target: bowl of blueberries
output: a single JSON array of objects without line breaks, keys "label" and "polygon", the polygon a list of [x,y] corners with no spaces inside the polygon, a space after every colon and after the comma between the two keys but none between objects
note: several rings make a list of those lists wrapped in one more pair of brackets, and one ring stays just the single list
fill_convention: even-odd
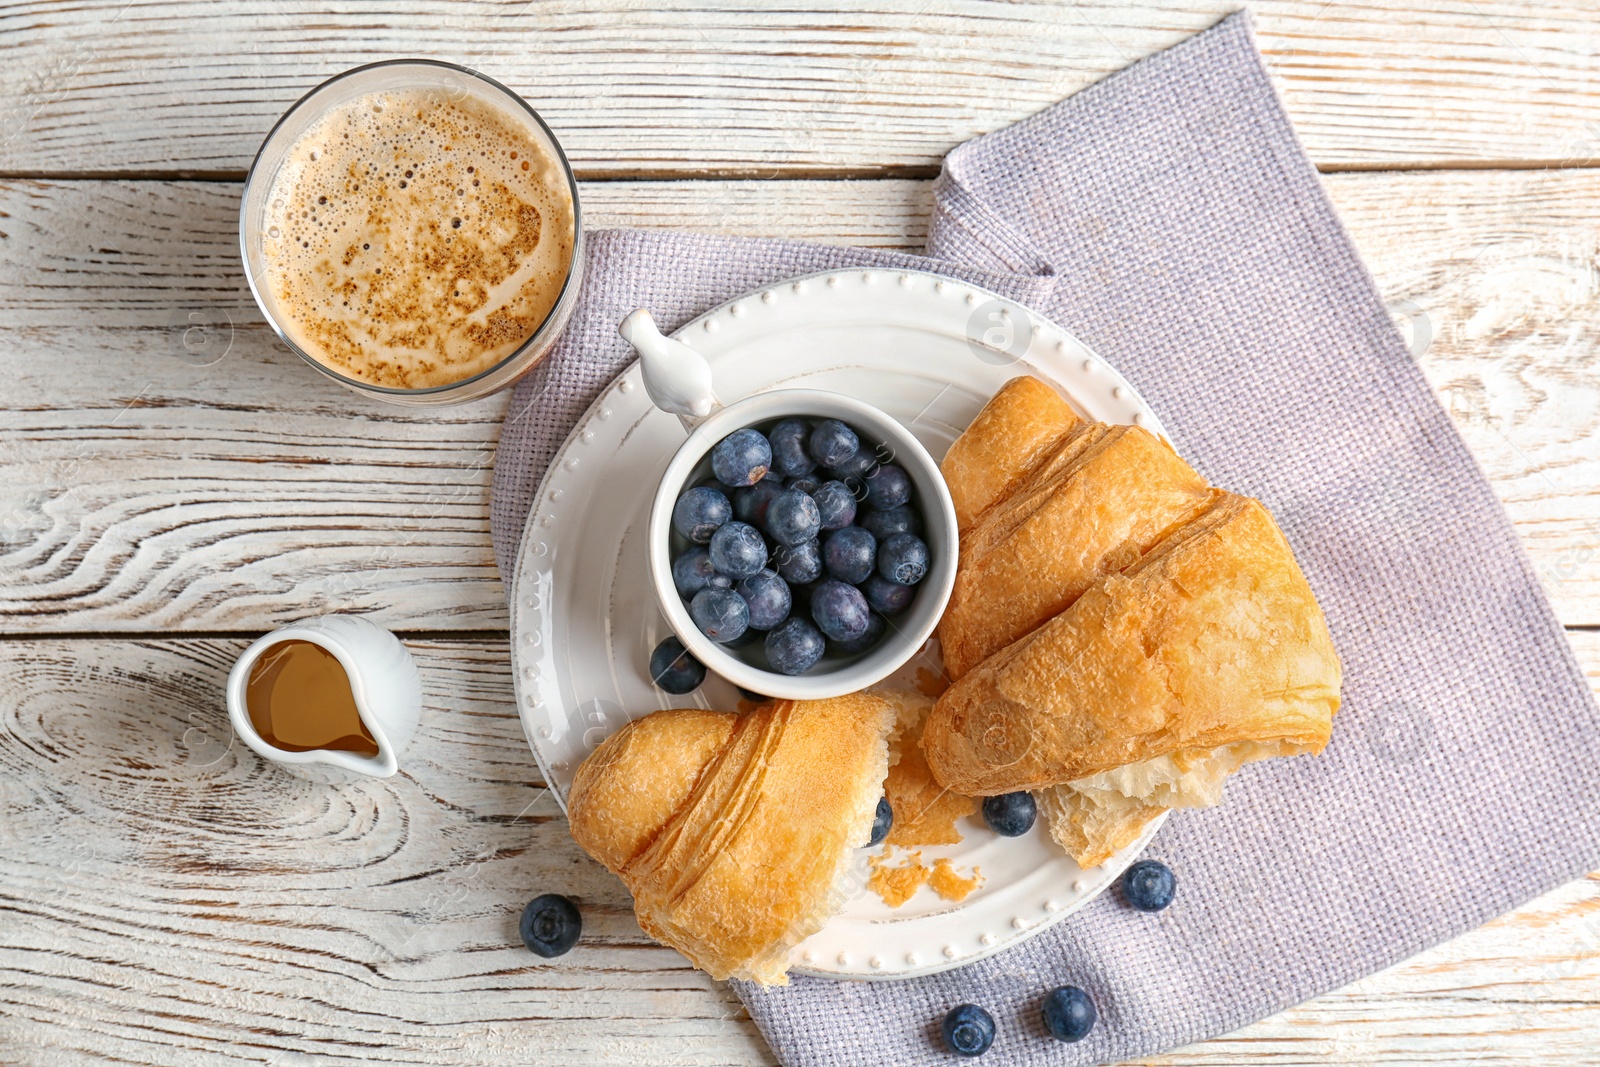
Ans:
[{"label": "bowl of blueberries", "polygon": [[[688,438],[669,462],[653,503],[648,529],[650,568],[659,602],[687,657],[753,694],[790,699],[824,699],[859,691],[887,677],[913,657],[932,634],[953,588],[957,556],[956,522],[950,496],[933,458],[909,431],[887,413],[851,397],[821,390],[783,389],[744,398],[694,423]],[[668,641],[655,658],[677,662],[670,681],[694,682],[695,668]],[[652,663],[652,675],[662,687],[665,675]]]}]

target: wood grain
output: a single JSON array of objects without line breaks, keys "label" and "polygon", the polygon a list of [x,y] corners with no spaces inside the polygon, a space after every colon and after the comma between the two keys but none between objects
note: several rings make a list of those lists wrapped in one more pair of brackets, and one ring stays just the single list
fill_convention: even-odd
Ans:
[{"label": "wood grain", "polygon": [[[640,1062],[664,1035],[690,1065],[758,1061],[758,1039],[729,994],[638,932],[624,887],[578,851],[536,773],[511,705],[506,646],[496,642],[412,643],[426,682],[424,723],[400,777],[339,788],[306,783],[260,760],[230,734],[220,692],[242,641],[19,642],[0,644],[0,831],[7,859],[0,869],[1,1060],[42,1065],[114,1058],[124,1062],[310,1062],[275,1056],[285,1048],[326,1062],[513,1063]],[[585,950],[547,963],[527,953],[515,933],[522,904],[544,891],[567,893],[584,907]]]},{"label": "wood grain", "polygon": [[[1242,5],[1237,0],[1089,0],[1001,4],[964,0],[878,0],[842,11],[822,0],[771,6],[739,0],[642,4],[627,0],[540,3],[443,0],[423,6],[329,8],[315,0],[134,4],[126,0],[85,0],[79,3],[17,2],[0,7],[0,172],[15,174],[242,174],[275,118],[319,80],[362,62],[414,55],[466,63],[508,83],[548,116],[584,177],[827,176],[928,172],[951,146],[1034,113],[1140,58],[1176,43]],[[1258,19],[1260,44],[1313,159],[1331,168],[1587,162],[1600,154],[1600,127],[1594,127],[1596,58],[1587,0],[1530,4],[1513,0],[1248,0]]]},{"label": "wood grain", "polygon": [[1503,502],[1560,616],[1571,626],[1600,624],[1600,373],[1600,236],[1592,207],[1600,193],[1600,175],[1590,172],[1461,172],[1413,175],[1400,180],[1381,174],[1329,176],[1325,184],[1427,377]]},{"label": "wood grain", "polygon": [[[361,611],[388,625],[413,630],[502,629],[505,610],[488,543],[487,488],[503,398],[429,413],[387,408],[332,387],[282,349],[264,328],[240,276],[234,237],[238,187],[210,182],[0,182],[0,372],[7,384],[0,433],[8,474],[0,483],[0,631],[256,631],[322,611]],[[1600,313],[1593,204],[1600,201],[1600,172],[1334,174],[1326,184],[1405,330],[1421,329],[1421,363],[1509,510],[1564,622],[1600,625]],[[620,223],[906,248],[922,242],[929,202],[926,181],[604,182],[584,189],[596,226]]]},{"label": "wood grain", "polygon": [[[234,235],[238,185],[208,181],[0,181],[0,636],[0,675],[0,1063],[45,1067],[92,1063],[771,1064],[772,1056],[732,995],[638,932],[621,886],[579,853],[538,782],[511,705],[500,588],[488,551],[486,489],[503,399],[425,415],[377,407],[331,388],[272,341],[241,284]],[[925,179],[952,145],[1035,112],[1244,5],[1254,9],[1263,52],[1310,154],[1327,171],[1597,164],[1594,7],[1583,0],[1162,0],[990,3],[973,0],[875,0],[841,15],[836,4],[607,0],[456,0],[331,8],[314,0],[0,2],[0,176],[239,178],[275,117],[319,79],[364,61],[412,54],[465,62],[507,82],[550,118],[584,178],[589,221],[913,248],[923,242],[929,194]],[[1335,174],[1326,183],[1429,378],[1494,484],[1565,622],[1600,627],[1600,387],[1596,346],[1600,173],[1477,172]],[[1144,1062],[1165,1067],[1234,1064],[1600,1064],[1600,876],[1590,875],[1404,964],[1221,1038]],[[249,632],[332,609],[435,635],[409,642],[425,673],[423,732],[397,779],[335,789],[306,784],[264,764],[227,735],[220,686],[242,638],[155,636],[151,631]],[[542,963],[516,945],[515,913],[531,895],[551,889],[581,901],[587,936],[567,958]],[[1600,632],[1573,631],[1574,648],[1600,689]]]},{"label": "wood grain", "polygon": [[[638,931],[623,885],[576,849],[554,804],[541,788],[513,709],[504,643],[484,639],[410,641],[426,685],[423,725],[396,778],[338,787],[312,785],[262,761],[230,735],[220,694],[243,639],[47,639],[0,641],[0,1012],[0,1060],[43,1067],[115,1060],[126,1063],[739,1064],[771,1062],[732,995]],[[1600,1029],[1600,875],[1558,888],[1499,920],[1382,973],[1222,1038],[1149,1061],[1172,1067],[1224,1064],[1594,1063],[1592,1035]],[[584,913],[584,939],[571,954],[549,962],[528,955],[515,935],[520,906],[542,891],[571,895]],[[1576,634],[1574,645],[1600,689],[1600,634]]]}]

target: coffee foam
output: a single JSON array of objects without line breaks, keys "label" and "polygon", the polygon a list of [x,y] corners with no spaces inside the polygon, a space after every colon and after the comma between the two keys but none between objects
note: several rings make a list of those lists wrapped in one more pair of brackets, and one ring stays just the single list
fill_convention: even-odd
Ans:
[{"label": "coffee foam", "polygon": [[485,371],[516,350],[543,322],[557,301],[571,266],[575,211],[564,171],[522,120],[474,97],[426,89],[368,94],[331,110],[293,145],[271,184],[264,241],[265,281],[282,327],[299,348],[340,374],[381,386],[419,388],[449,384]]}]

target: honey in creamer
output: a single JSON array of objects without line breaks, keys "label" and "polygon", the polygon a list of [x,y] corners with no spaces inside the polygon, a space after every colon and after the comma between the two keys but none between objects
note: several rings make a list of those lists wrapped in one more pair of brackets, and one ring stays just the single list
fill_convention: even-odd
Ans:
[{"label": "honey in creamer", "polygon": [[252,725],[266,743],[287,751],[339,750],[365,757],[377,756],[380,749],[360,717],[348,675],[336,657],[316,643],[292,639],[270,646],[253,664],[246,687],[246,705]]}]

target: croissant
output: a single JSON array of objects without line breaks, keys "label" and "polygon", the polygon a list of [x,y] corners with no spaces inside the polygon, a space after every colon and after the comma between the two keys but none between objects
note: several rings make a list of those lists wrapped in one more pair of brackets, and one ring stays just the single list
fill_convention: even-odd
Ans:
[{"label": "croissant", "polygon": [[[1140,430],[1080,422],[1047,447],[1000,462],[1001,474],[983,474],[972,462],[944,472],[968,485],[1005,484],[963,527],[956,592],[939,630],[948,670],[957,681],[936,704],[923,734],[924,754],[937,781],[954,792],[981,795],[1032,789],[1053,837],[1085,867],[1097,865],[1139,836],[1151,820],[1170,808],[1218,803],[1226,777],[1247,761],[1322,750],[1339,704],[1340,668],[1322,612],[1271,515],[1255,500],[1207,487],[1166,445]],[[1006,454],[986,410],[973,425],[988,443],[963,450],[970,456]],[[1017,389],[1003,406],[1006,421],[1026,425],[1030,394]]]},{"label": "croissant", "polygon": [[867,842],[887,769],[887,739],[896,715],[887,702],[864,693],[825,701],[768,703],[743,715],[694,709],[661,710],[629,723],[594,750],[577,771],[568,801],[571,834],[585,851],[622,878],[632,893],[639,926],[718,980],[731,977],[784,985],[790,949],[822,926],[844,901],[840,883],[857,847]]}]

